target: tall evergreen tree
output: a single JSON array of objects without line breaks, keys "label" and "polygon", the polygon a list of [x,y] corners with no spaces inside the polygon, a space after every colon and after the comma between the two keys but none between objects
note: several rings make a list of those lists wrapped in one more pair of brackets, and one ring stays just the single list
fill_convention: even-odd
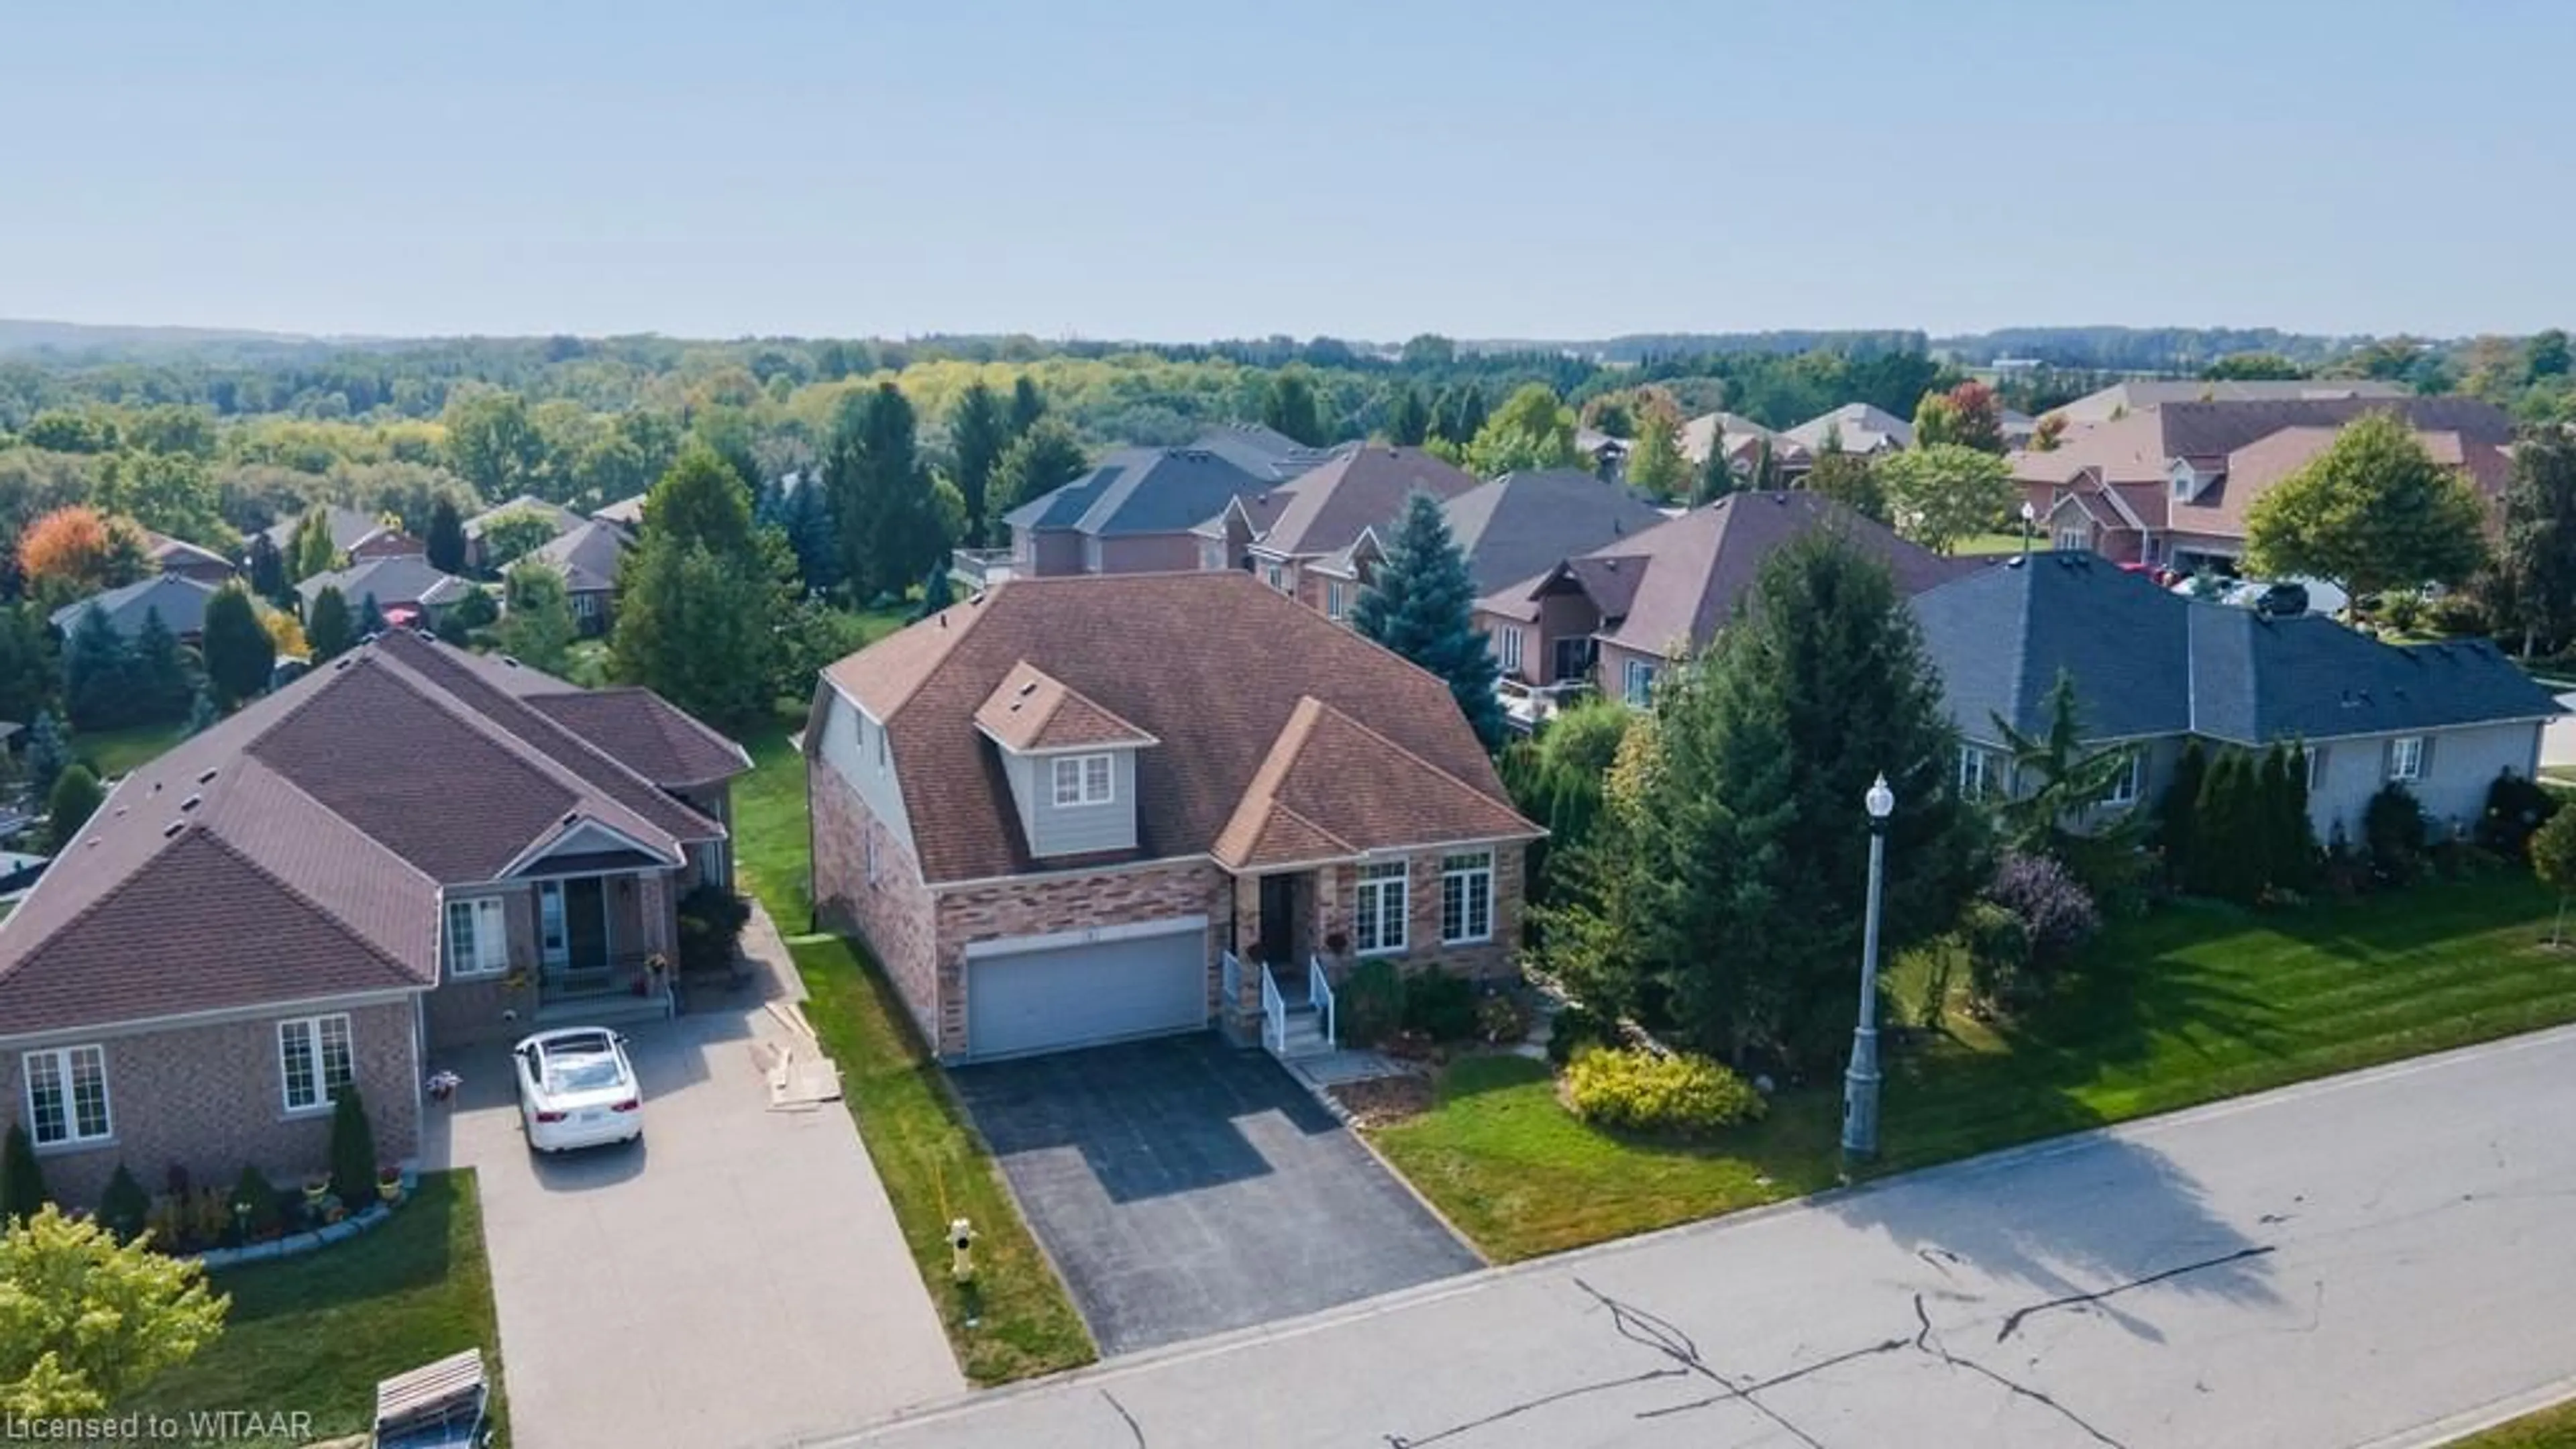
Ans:
[{"label": "tall evergreen tree", "polygon": [[785,496],[778,525],[794,554],[799,581],[806,590],[825,594],[837,588],[844,579],[837,523],[832,514],[829,490],[818,476],[809,476]]},{"label": "tall evergreen tree", "polygon": [[1036,382],[1029,375],[1023,374],[1015,378],[1008,416],[1008,430],[1013,441],[1025,436],[1047,412],[1047,402]]},{"label": "tall evergreen tree", "polygon": [[2135,851],[2149,823],[2132,810],[2104,810],[2099,808],[2134,767],[2132,753],[2125,747],[2086,747],[2074,677],[2062,669],[2047,696],[2048,724],[2043,734],[2027,735],[1997,715],[1993,722],[2005,744],[2012,778],[2020,782],[2019,793],[2001,808],[2007,846],[2021,855],[2048,855],[2063,863],[2096,897],[2112,895],[2130,882]]},{"label": "tall evergreen tree", "polygon": [[1433,429],[1434,435],[1463,450],[1482,431],[1488,416],[1487,404],[1479,385],[1470,381],[1458,385],[1447,397],[1447,405],[1436,412]]},{"label": "tall evergreen tree", "polygon": [[966,389],[955,406],[949,425],[951,451],[954,457],[954,480],[965,503],[967,521],[965,543],[980,548],[988,535],[989,486],[1001,456],[1014,439],[1003,402],[991,389],[978,380]]},{"label": "tall evergreen tree", "polygon": [[369,639],[388,631],[389,625],[376,595],[371,591],[364,594],[354,627],[357,637],[362,640]]},{"label": "tall evergreen tree", "polygon": [[840,530],[843,566],[853,598],[861,603],[904,593],[944,551],[931,478],[917,454],[914,410],[894,384],[888,381],[869,392],[845,396],[835,417],[822,464],[822,474]]},{"label": "tall evergreen tree", "polygon": [[1713,430],[1708,454],[1694,470],[1690,501],[1693,506],[1702,506],[1737,490],[1739,484],[1733,472],[1726,452],[1722,430]]},{"label": "tall evergreen tree", "polygon": [[72,760],[69,743],[55,714],[50,709],[38,711],[31,725],[24,758],[31,792],[37,799],[48,795],[59,776]]},{"label": "tall evergreen tree", "polygon": [[1474,628],[1471,611],[1476,592],[1465,559],[1436,500],[1428,492],[1414,491],[1370,583],[1363,589],[1351,615],[1357,632],[1446,680],[1461,711],[1487,749],[1500,749],[1505,725],[1497,689],[1498,669],[1485,635]]},{"label": "tall evergreen tree", "polygon": [[317,591],[304,626],[312,663],[317,665],[343,654],[355,641],[353,621],[344,596],[337,587],[327,585]]},{"label": "tall evergreen tree", "polygon": [[292,561],[292,581],[299,583],[317,574],[329,572],[338,566],[338,552],[332,540],[327,508],[317,505],[305,515],[294,536],[294,553]]},{"label": "tall evergreen tree", "polygon": [[286,562],[273,542],[264,533],[253,536],[248,547],[249,585],[255,593],[273,603],[294,598],[292,582],[287,575]]},{"label": "tall evergreen tree", "polygon": [[2496,583],[2505,623],[2521,632],[2523,653],[2557,649],[2576,637],[2576,437],[2564,428],[2541,428],[2528,431],[2513,448],[2511,481],[2505,494],[2501,549],[2496,564]]},{"label": "tall evergreen tree", "polygon": [[1432,413],[1418,387],[1409,381],[1401,389],[1389,414],[1388,435],[1391,442],[1398,446],[1420,446],[1431,433]]},{"label": "tall evergreen tree", "polygon": [[133,686],[132,650],[99,608],[85,609],[66,640],[63,655],[64,697],[67,714],[75,730],[115,729],[143,717],[137,712],[138,695]]},{"label": "tall evergreen tree", "polygon": [[156,608],[148,608],[132,642],[128,677],[136,720],[163,724],[183,719],[193,692],[188,666],[177,640]]},{"label": "tall evergreen tree", "polygon": [[2178,756],[2174,774],[2159,799],[2153,841],[2162,854],[2167,879],[2179,886],[2193,877],[2192,855],[2197,843],[2196,809],[2209,768],[2209,754],[2198,736],[2188,738]]},{"label": "tall evergreen tree", "polygon": [[49,624],[35,605],[23,602],[14,606],[0,605],[0,719],[27,721],[52,701],[58,682],[58,671],[49,648]]},{"label": "tall evergreen tree", "polygon": [[502,649],[531,667],[545,673],[561,674],[567,665],[570,646],[577,634],[564,577],[554,568],[540,561],[524,560],[513,566],[505,577],[506,608],[500,622],[499,639]]},{"label": "tall evergreen tree", "polygon": [[424,540],[426,557],[430,564],[442,572],[454,575],[463,573],[466,567],[467,541],[459,511],[451,498],[442,495],[433,503]]},{"label": "tall evergreen tree", "polygon": [[1854,1023],[1853,968],[1859,953],[1870,834],[1862,803],[1874,779],[1885,776],[1898,804],[1886,827],[1883,960],[1950,929],[1987,872],[1982,817],[1956,792],[1957,735],[1944,716],[1938,674],[1885,566],[1829,531],[1794,541],[1765,562],[1737,618],[1698,662],[1680,665],[1658,695],[1659,784],[1646,794],[1628,868],[1650,907],[1638,913],[1631,960],[1646,999],[1668,999],[1674,1029],[1703,1048],[1748,1063],[1774,1060],[1812,1071],[1838,1060]]},{"label": "tall evergreen tree", "polygon": [[276,653],[274,641],[260,620],[247,592],[236,583],[220,589],[207,604],[202,629],[201,652],[208,681],[222,707],[230,708],[266,689],[274,668]]},{"label": "tall evergreen tree", "polygon": [[1330,439],[1313,380],[1302,367],[1290,366],[1274,374],[1263,397],[1261,421],[1267,426],[1305,446],[1319,446]]}]

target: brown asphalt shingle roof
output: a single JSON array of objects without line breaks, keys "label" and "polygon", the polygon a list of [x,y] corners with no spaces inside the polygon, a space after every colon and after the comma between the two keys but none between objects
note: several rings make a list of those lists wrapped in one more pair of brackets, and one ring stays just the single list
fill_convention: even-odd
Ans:
[{"label": "brown asphalt shingle roof", "polygon": [[659,787],[672,789],[730,779],[752,768],[744,748],[648,690],[638,688],[566,689],[522,696],[530,706]]},{"label": "brown asphalt shingle roof", "polygon": [[1023,752],[1110,744],[1143,745],[1154,743],[1151,735],[1024,661],[1012,669],[975,713],[976,726],[1009,748]]},{"label": "brown asphalt shingle roof", "polygon": [[[1212,854],[1282,736],[1309,699],[1366,729],[1331,728],[1310,744],[1312,769],[1338,769],[1451,811],[1452,788],[1412,778],[1428,770],[1509,815],[1513,834],[1536,835],[1538,829],[1509,811],[1509,798],[1442,681],[1240,572],[1231,571],[1016,579],[950,608],[829,667],[825,679],[886,727],[925,878],[934,883],[999,877],[1059,865],[1027,857],[996,746],[975,727],[976,712],[1024,661],[1159,741],[1137,752],[1138,847],[1109,861]],[[1377,817],[1336,806],[1310,821],[1320,834],[1375,833]]]},{"label": "brown asphalt shingle roof", "polygon": [[1340,711],[1309,696],[1301,698],[1211,851],[1229,870],[1272,869],[1437,843],[1523,837],[1536,832],[1512,808],[1413,754]]},{"label": "brown asphalt shingle roof", "polygon": [[1254,542],[1261,548],[1287,556],[1330,554],[1349,547],[1365,529],[1388,526],[1400,516],[1411,493],[1422,489],[1443,502],[1478,486],[1476,477],[1421,449],[1365,444],[1354,446],[1272,491],[1285,502]]},{"label": "brown asphalt shingle roof", "polygon": [[0,930],[0,1038],[218,1009],[304,1001],[368,991],[430,987],[438,978],[438,889],[492,878],[515,858],[589,819],[624,833],[673,862],[683,841],[721,837],[722,829],[668,798],[637,773],[456,664],[457,651],[408,633],[389,633],[241,711],[128,775]]}]

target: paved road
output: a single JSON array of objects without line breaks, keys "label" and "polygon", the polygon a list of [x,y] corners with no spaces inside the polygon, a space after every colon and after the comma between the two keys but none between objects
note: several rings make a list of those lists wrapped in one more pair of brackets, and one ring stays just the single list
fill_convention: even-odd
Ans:
[{"label": "paved road", "polygon": [[747,1002],[712,1001],[704,1012],[626,1028],[647,1097],[644,1142],[539,1160],[526,1151],[502,1054],[482,1053],[457,1067],[467,1082],[457,1109],[434,1118],[426,1152],[432,1164],[476,1167],[503,1347],[513,1443],[523,1449],[669,1444],[709,1449],[770,1444],[960,1394],[964,1384],[872,1165],[840,1103],[805,1113],[770,1113],[749,1041],[782,1030]]},{"label": "paved road", "polygon": [[964,1068],[953,1079],[1105,1354],[1125,1353],[1314,1312],[1472,1270],[1480,1261],[1267,1053],[1230,1047],[1211,1032]]},{"label": "paved road", "polygon": [[2426,1428],[2576,1389],[2576,1034],[2560,1031],[1899,1179],[1854,1193],[1436,1286],[1291,1325],[1128,1361],[887,1428],[866,1442],[909,1449],[1042,1443],[1067,1449],[1236,1449],[1246,1445],[1493,1449],[1545,1446],[2187,1446],[2208,1449],[2419,1444]]}]

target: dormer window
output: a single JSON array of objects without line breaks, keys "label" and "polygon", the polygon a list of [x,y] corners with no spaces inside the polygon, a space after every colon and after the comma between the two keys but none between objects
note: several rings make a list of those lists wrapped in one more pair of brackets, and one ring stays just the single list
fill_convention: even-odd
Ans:
[{"label": "dormer window", "polygon": [[2196,496],[2198,482],[2196,473],[2187,461],[2177,460],[2172,465],[2170,474],[2173,500],[2186,503]]},{"label": "dormer window", "polygon": [[1059,757],[1052,760],[1052,802],[1059,807],[1110,804],[1114,798],[1114,776],[1111,756],[1106,753]]}]

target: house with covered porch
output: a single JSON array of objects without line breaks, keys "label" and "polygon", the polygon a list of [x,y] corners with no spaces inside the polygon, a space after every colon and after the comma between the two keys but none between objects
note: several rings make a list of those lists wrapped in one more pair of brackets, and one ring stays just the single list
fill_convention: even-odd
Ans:
[{"label": "house with covered porch", "polygon": [[200,1183],[226,1183],[248,1163],[282,1182],[323,1164],[333,1097],[358,1086],[386,1161],[415,1152],[426,1074],[451,1052],[555,1022],[658,1015],[669,1009],[680,900],[702,884],[730,889],[729,781],[749,767],[740,748],[645,690],[589,691],[516,665],[396,630],[363,644],[130,773],[0,929],[0,1116],[27,1128],[53,1191],[73,1206],[90,1206],[120,1161],[149,1184],[178,1168]]},{"label": "house with covered porch", "polygon": [[806,727],[815,901],[824,922],[864,937],[939,1057],[984,1060],[1223,1025],[1288,1056],[1335,1040],[1335,990],[1363,960],[1486,977],[1509,972],[1517,952],[1526,846],[1544,832],[1518,814],[1443,681],[1238,570],[1006,581],[827,668]]}]

